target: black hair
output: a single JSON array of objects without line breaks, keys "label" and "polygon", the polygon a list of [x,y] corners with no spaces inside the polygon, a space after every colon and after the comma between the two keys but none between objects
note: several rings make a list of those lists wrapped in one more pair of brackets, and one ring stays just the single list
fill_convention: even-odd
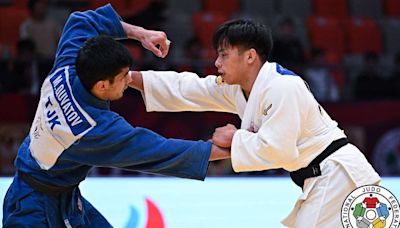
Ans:
[{"label": "black hair", "polygon": [[82,83],[89,92],[95,84],[97,82],[101,80],[109,80],[112,84],[116,75],[120,73],[123,68],[132,66],[132,58],[127,48],[122,44],[116,41],[112,37],[101,35],[87,40],[84,45],[80,50],[76,62],[76,71]]},{"label": "black hair", "polygon": [[273,44],[271,30],[265,26],[249,19],[235,19],[227,22],[221,25],[214,34],[213,39],[213,46],[215,50],[222,46],[228,45],[246,49],[254,48],[260,57],[263,62],[267,61],[271,52]]}]

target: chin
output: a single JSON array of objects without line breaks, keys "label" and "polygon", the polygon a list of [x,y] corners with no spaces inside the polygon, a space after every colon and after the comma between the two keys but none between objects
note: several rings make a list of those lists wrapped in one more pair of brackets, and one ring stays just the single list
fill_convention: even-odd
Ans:
[{"label": "chin", "polygon": [[108,100],[112,101],[115,101],[120,99],[124,96],[123,95],[122,93],[121,95],[113,97],[112,97]]}]

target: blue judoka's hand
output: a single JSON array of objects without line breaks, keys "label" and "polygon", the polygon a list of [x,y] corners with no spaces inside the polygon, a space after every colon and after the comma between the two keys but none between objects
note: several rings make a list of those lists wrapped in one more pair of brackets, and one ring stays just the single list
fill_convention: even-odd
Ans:
[{"label": "blue judoka's hand", "polygon": [[230,148],[223,148],[218,146],[214,144],[213,143],[211,150],[209,161],[212,161],[226,159],[230,158],[231,153],[230,152]]},{"label": "blue judoka's hand", "polygon": [[151,51],[156,55],[159,57],[163,58],[168,54],[170,42],[167,38],[166,34],[163,32],[150,30],[146,30],[144,33],[143,39],[141,40],[142,46]]},{"label": "blue judoka's hand", "polygon": [[146,29],[139,26],[132,25],[124,22],[121,22],[123,28],[128,38],[133,39],[140,41],[143,47],[149,50],[155,54],[157,56],[163,58],[168,54],[169,48],[171,42],[167,39],[167,34],[166,36],[165,32]]}]

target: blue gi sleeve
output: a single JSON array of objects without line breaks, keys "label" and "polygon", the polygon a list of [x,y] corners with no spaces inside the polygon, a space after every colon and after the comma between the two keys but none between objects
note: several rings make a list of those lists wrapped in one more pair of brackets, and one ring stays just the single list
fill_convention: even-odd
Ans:
[{"label": "blue gi sleeve", "polygon": [[126,120],[114,113],[112,117],[105,115],[95,128],[82,138],[76,148],[72,147],[69,152],[62,155],[63,159],[72,160],[91,166],[99,166],[116,167],[131,170],[178,177],[204,180],[207,172],[211,148],[211,142],[171,139],[167,139],[149,130],[137,127],[132,127]]},{"label": "blue gi sleeve", "polygon": [[81,47],[83,46],[84,42],[90,38],[100,35],[108,35],[114,38],[126,38],[127,36],[121,24],[121,20],[118,14],[114,10],[110,4],[108,4],[95,10],[90,10],[83,12],[75,12],[71,14],[66,23],[60,40],[58,46],[56,56],[56,61],[54,67],[54,69],[67,65],[74,65],[77,56]]}]

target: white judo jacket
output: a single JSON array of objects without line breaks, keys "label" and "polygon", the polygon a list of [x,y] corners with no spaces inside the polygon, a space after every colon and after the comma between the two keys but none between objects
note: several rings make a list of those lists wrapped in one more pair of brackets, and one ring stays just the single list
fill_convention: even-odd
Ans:
[{"label": "white judo jacket", "polygon": [[[275,63],[266,62],[262,67],[259,73],[247,101],[239,85],[217,85],[215,81],[216,77],[212,75],[202,78],[193,73],[186,72],[180,73],[169,71],[142,71],[144,90],[143,96],[147,111],[166,111],[170,112],[187,111],[213,111],[233,113],[238,114],[242,121],[241,128],[234,135],[231,148],[231,155],[232,165],[235,172],[252,171],[257,171],[278,168],[283,168],[288,171],[294,171],[307,166],[318,155],[333,141],[340,138],[346,137],[343,132],[318,103],[301,77]],[[329,158],[335,160],[343,166],[357,186],[374,183],[380,180],[379,176],[361,153],[356,149],[354,153],[334,153]],[[248,131],[251,127],[255,132]]]}]

